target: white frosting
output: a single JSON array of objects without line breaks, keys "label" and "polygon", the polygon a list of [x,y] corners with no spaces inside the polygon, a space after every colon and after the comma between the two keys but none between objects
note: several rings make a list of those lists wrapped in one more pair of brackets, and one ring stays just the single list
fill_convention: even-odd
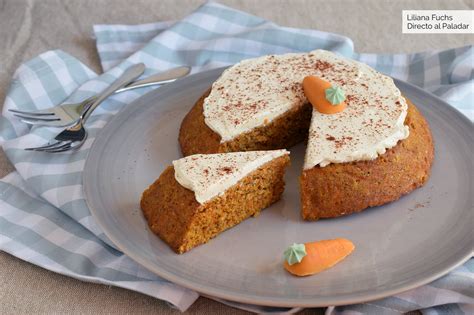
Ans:
[{"label": "white frosting", "polygon": [[312,119],[304,168],[308,169],[317,165],[324,166],[330,163],[339,163],[373,159],[395,145],[398,141],[407,137],[409,132],[404,123],[407,111],[407,104],[394,84],[392,79],[377,72],[368,66],[323,50],[318,50],[308,53],[263,56],[258,58],[245,60],[226,70],[213,85],[210,95],[204,100],[203,110],[206,124],[215,132],[221,136],[221,142],[226,142],[243,133],[248,132],[273,120],[291,109],[301,106],[307,102],[302,86],[303,77],[314,75],[341,87],[345,91],[347,108],[340,113],[329,115],[322,114],[314,110]]},{"label": "white frosting", "polygon": [[237,136],[269,122],[296,106],[300,106],[304,103],[305,97],[301,85],[304,77],[313,72],[309,69],[305,71],[298,70],[302,65],[303,58],[306,58],[310,67],[314,67],[314,59],[310,61],[307,54],[293,54],[275,56],[271,55],[252,59],[244,60],[224,71],[220,78],[215,81],[210,94],[204,101],[203,106],[205,122],[211,129],[221,136],[221,143],[231,140]]},{"label": "white frosting", "polygon": [[202,204],[217,196],[222,195],[226,190],[234,185],[243,178],[266,163],[278,157],[289,154],[287,150],[276,150],[272,151],[256,151],[214,154],[200,154],[192,155],[172,162],[173,163],[175,174],[175,179],[184,187],[194,192],[196,200]]},{"label": "white frosting", "polygon": [[399,140],[407,138],[410,130],[404,124],[407,113],[407,104],[392,79],[378,72],[366,65],[355,61],[346,59],[325,51],[318,51],[317,55],[321,59],[333,65],[332,70],[322,74],[325,80],[342,87],[345,93],[347,108],[340,113],[328,115],[321,113],[314,109],[311,122],[305,160],[304,169],[308,169],[318,165],[323,167],[331,163],[342,163],[365,160],[372,160],[385,153],[387,149],[395,146]]}]

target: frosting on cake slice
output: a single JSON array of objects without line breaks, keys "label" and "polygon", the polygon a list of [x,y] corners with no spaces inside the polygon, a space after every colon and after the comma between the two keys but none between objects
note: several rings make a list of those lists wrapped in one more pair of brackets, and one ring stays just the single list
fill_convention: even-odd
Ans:
[{"label": "frosting on cake slice", "polygon": [[275,150],[273,151],[258,151],[240,152],[216,154],[197,154],[173,161],[176,181],[184,187],[194,192],[196,200],[201,204],[205,203],[213,198],[222,194],[229,188],[236,184],[240,180],[266,163],[278,157],[289,154],[288,150]]}]

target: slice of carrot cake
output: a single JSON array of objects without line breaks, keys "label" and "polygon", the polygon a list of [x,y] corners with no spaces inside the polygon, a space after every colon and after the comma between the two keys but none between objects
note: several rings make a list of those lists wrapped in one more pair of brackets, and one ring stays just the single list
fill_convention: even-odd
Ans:
[{"label": "slice of carrot cake", "polygon": [[149,188],[144,191],[141,201],[141,207],[151,229],[156,234],[163,240],[177,253],[183,253],[199,245],[207,242],[225,230],[236,225],[249,217],[258,215],[261,210],[279,200],[284,189],[284,172],[290,161],[288,150],[276,150],[274,151],[258,151],[227,153],[223,154],[193,155],[174,161]]}]

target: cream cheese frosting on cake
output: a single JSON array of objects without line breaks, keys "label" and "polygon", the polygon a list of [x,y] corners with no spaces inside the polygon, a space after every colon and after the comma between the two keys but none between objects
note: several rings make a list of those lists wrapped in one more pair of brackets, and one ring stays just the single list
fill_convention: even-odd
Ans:
[{"label": "cream cheese frosting on cake", "polygon": [[221,143],[231,140],[242,133],[248,132],[255,128],[265,124],[276,118],[296,106],[303,106],[305,98],[301,83],[304,77],[312,73],[315,67],[325,67],[309,54],[292,54],[272,55],[251,59],[244,60],[224,71],[220,78],[215,81],[208,97],[204,100],[203,111],[205,122],[212,130],[221,136]]},{"label": "cream cheese frosting on cake", "polygon": [[204,100],[203,111],[206,125],[221,136],[221,143],[231,140],[241,134],[266,124],[295,107],[302,106],[308,102],[303,92],[302,81],[307,76],[316,76],[342,88],[345,92],[347,108],[340,113],[328,115],[313,111],[304,168],[308,169],[318,165],[322,167],[332,163],[342,163],[361,160],[372,160],[408,136],[409,131],[404,122],[407,112],[407,105],[405,100],[391,78],[379,73],[366,65],[323,50],[317,50],[309,53],[274,55],[245,60],[226,70],[214,84],[208,97]]},{"label": "cream cheese frosting on cake", "polygon": [[236,184],[240,180],[266,163],[271,161],[281,156],[289,154],[288,150],[275,150],[271,151],[258,151],[240,152],[216,154],[197,154],[173,161],[176,181],[184,187],[194,192],[196,200],[201,204],[205,203],[213,198],[222,194],[229,188]]},{"label": "cream cheese frosting on cake", "polygon": [[396,145],[398,141],[407,138],[409,134],[408,126],[404,126],[408,105],[391,78],[380,73],[362,63],[346,59],[325,51],[317,51],[318,58],[332,66],[318,74],[333,85],[341,86],[345,93],[347,108],[340,113],[329,115],[323,114],[314,109],[310,126],[308,143],[306,152],[304,168],[308,169],[318,165],[323,167],[331,163],[343,163],[364,160],[372,160]]}]

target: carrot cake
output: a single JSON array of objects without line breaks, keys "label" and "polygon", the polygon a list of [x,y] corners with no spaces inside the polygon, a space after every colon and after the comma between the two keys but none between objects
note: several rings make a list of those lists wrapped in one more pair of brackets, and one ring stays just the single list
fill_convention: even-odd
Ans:
[{"label": "carrot cake", "polygon": [[275,150],[273,151],[256,151],[202,155],[202,154],[193,155],[174,161],[149,188],[144,191],[141,200],[141,207],[151,229],[156,234],[163,240],[177,253],[183,253],[199,245],[207,242],[225,230],[252,216],[257,216],[261,210],[279,200],[284,189],[284,182],[283,178],[285,169],[289,164],[289,152],[285,150]]},{"label": "carrot cake", "polygon": [[[179,136],[179,141],[183,154],[210,153],[288,148],[307,139],[307,148],[304,167],[300,180],[303,218],[309,220],[341,216],[395,200],[425,183],[429,176],[434,154],[433,143],[429,126],[416,107],[402,96],[392,79],[363,64],[323,50],[317,50],[307,53],[274,55],[245,60],[229,68],[213,83],[212,88],[201,97],[183,120]],[[345,110],[332,114],[322,113],[312,107],[303,89],[303,80],[309,76],[315,76],[344,91]]]}]

